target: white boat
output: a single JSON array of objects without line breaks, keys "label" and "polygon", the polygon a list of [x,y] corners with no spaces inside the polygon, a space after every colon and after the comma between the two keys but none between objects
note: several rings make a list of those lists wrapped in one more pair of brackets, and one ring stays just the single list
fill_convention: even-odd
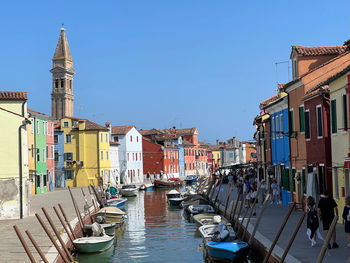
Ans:
[{"label": "white boat", "polygon": [[127,200],[127,198],[115,198],[111,199],[108,199],[107,202],[107,206],[121,207],[124,206]]},{"label": "white boat", "polygon": [[183,200],[183,198],[181,197],[177,197],[179,198],[168,198],[168,201],[170,205],[177,206],[181,205],[181,204]]},{"label": "white boat", "polygon": [[102,252],[108,249],[113,245],[114,241],[114,236],[103,235],[105,236],[100,236],[84,237],[73,240],[74,245],[80,253],[93,253]]},{"label": "white boat", "polygon": [[196,215],[202,213],[215,213],[215,211],[213,207],[209,205],[189,205],[187,209],[190,214],[192,215]]},{"label": "white boat", "polygon": [[[117,226],[117,223],[110,223],[106,224],[100,224],[100,225],[104,230],[106,235],[112,236],[115,235],[115,230]],[[86,224],[84,227],[84,232],[89,236],[93,235],[92,234],[92,224]]]},{"label": "white boat", "polygon": [[180,192],[179,192],[176,190],[173,190],[169,191],[166,195],[168,199],[171,198],[180,198],[181,196]]},{"label": "white boat", "polygon": [[236,239],[236,234],[230,224],[212,224],[208,225],[204,225],[200,227],[199,226],[199,231],[204,239],[207,241],[213,240],[213,238],[217,242],[228,241],[228,240],[232,241]]},{"label": "white boat", "polygon": [[106,220],[107,223],[114,222],[118,224],[122,224],[127,217],[125,212],[116,207],[104,207],[92,215],[92,216],[95,222],[98,216],[103,216],[107,219]]},{"label": "white boat", "polygon": [[136,186],[137,185],[123,185],[121,189],[120,190],[121,195],[124,196],[128,197],[135,196],[136,196],[139,190],[138,189]]}]

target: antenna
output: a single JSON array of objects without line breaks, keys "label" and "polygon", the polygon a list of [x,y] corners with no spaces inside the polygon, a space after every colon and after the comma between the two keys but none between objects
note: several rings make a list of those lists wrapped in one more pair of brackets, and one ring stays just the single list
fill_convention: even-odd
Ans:
[{"label": "antenna", "polygon": [[284,64],[287,63],[288,65],[288,81],[290,81],[290,68],[289,59],[288,61],[284,61],[278,62],[275,63],[276,71],[276,81],[277,85],[279,83],[278,78],[278,67],[280,64]]}]

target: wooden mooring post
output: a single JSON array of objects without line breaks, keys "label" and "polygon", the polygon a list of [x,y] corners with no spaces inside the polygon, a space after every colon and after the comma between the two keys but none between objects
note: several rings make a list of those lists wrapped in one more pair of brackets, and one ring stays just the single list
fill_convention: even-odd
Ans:
[{"label": "wooden mooring post", "polygon": [[28,237],[31,241],[33,245],[37,251],[44,263],[48,263],[48,262],[44,254],[33,237],[29,231],[30,230],[27,230],[25,231]]},{"label": "wooden mooring post", "polygon": [[13,227],[22,245],[25,250],[25,251],[29,258],[32,263],[36,263],[36,262],[31,252],[28,247],[28,246],[19,230],[17,226],[15,224]]},{"label": "wooden mooring post", "polygon": [[213,205],[214,207],[215,208],[219,194],[220,194],[221,186],[222,186],[223,176],[220,181],[220,183],[217,195],[216,196],[215,200]]},{"label": "wooden mooring post", "polygon": [[276,244],[287,222],[296,205],[296,204],[294,201],[290,206],[287,214],[284,219],[284,220],[281,225],[279,230],[275,237],[269,250],[264,259],[263,263],[267,263]]},{"label": "wooden mooring post", "polygon": [[57,207],[53,207],[54,210],[57,216],[63,227],[69,238],[73,245],[73,243],[74,237],[73,239],[67,228],[61,216],[56,208]]},{"label": "wooden mooring post", "polygon": [[224,217],[226,217],[227,210],[228,206],[228,203],[230,199],[231,191],[233,183],[231,183],[229,187],[227,199],[226,197],[226,201],[224,213]]},{"label": "wooden mooring post", "polygon": [[[74,240],[75,238],[76,240],[76,237],[72,228],[69,221],[68,220],[62,206],[60,205],[62,204],[58,204],[58,205],[65,220],[65,221],[69,228],[72,234]],[[83,232],[83,229],[82,230]]]},{"label": "wooden mooring post", "polygon": [[234,209],[232,204],[231,208],[230,219],[232,221],[235,217],[236,210],[238,205],[238,202],[240,198],[242,190],[237,188],[238,193],[237,196],[237,197],[234,203]]},{"label": "wooden mooring post", "polygon": [[[324,257],[325,254],[328,247],[328,245],[331,239],[332,235],[334,231],[339,217],[336,215],[333,219],[333,220],[330,227],[326,237],[323,243],[321,250],[317,259],[316,263],[321,263],[323,261]],[[350,260],[349,258],[348,263]]]},{"label": "wooden mooring post", "polygon": [[84,226],[82,218],[78,207],[74,197],[73,195],[70,187],[68,187],[68,189],[70,193],[74,208],[75,208],[75,211],[79,222],[82,230],[82,233],[84,233]]}]

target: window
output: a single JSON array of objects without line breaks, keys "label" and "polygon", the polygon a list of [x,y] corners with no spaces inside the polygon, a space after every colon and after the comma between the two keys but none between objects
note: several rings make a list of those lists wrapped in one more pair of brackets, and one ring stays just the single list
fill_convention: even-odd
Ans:
[{"label": "window", "polygon": [[34,146],[35,145],[31,144],[31,157],[34,158]]},{"label": "window", "polygon": [[103,160],[103,151],[101,151],[101,160]]},{"label": "window", "polygon": [[54,150],[54,146],[51,146],[51,151],[50,158],[52,159],[53,158]]},{"label": "window", "polygon": [[105,136],[105,141],[108,142],[108,133],[106,133]]},{"label": "window", "polygon": [[55,87],[57,90],[59,86],[58,82],[58,79],[55,79]]},{"label": "window", "polygon": [[136,140],[138,143],[138,137],[137,135]]},{"label": "window", "polygon": [[64,161],[72,161],[73,159],[73,153],[69,152],[68,153],[64,153]]},{"label": "window", "polygon": [[64,79],[61,79],[61,88],[64,88]]},{"label": "window", "polygon": [[283,131],[284,133],[283,126],[283,116],[284,115],[280,114],[280,138],[283,138],[283,134],[284,136]]},{"label": "window", "polygon": [[31,133],[34,134],[34,128],[35,122],[34,124],[34,119],[31,119]]},{"label": "window", "polygon": [[311,138],[310,125],[310,114],[309,110],[305,110],[305,137],[306,139],[310,139]]},{"label": "window", "polygon": [[337,121],[336,104],[336,100],[334,99],[332,100],[331,101],[331,126],[332,134],[336,134],[337,132]]},{"label": "window", "polygon": [[275,119],[276,118],[272,117],[271,127],[272,135],[272,139],[275,139],[275,133],[276,135],[275,126]]},{"label": "window", "polygon": [[106,152],[106,160],[110,159],[109,158],[109,154],[107,150]]},{"label": "window", "polygon": [[322,113],[322,109],[321,105],[317,105],[316,107],[317,123],[317,134],[318,138],[322,138],[323,136],[323,122]]},{"label": "window", "polygon": [[338,200],[339,200],[339,189],[338,174],[338,167],[334,167],[334,198]]},{"label": "window", "polygon": [[295,78],[299,77],[298,76],[298,71],[297,62],[295,59],[293,62],[293,67],[294,71],[293,69],[294,77]]},{"label": "window", "polygon": [[71,134],[66,134],[66,144],[72,143],[71,142]]},{"label": "window", "polygon": [[129,153],[127,153],[127,161],[129,161]]},{"label": "window", "polygon": [[103,134],[101,132],[100,136],[100,140],[102,144],[103,142]]},{"label": "window", "polygon": [[140,176],[140,170],[138,168],[138,176]]},{"label": "window", "polygon": [[294,132],[294,111],[292,108],[289,112],[289,130],[290,132]]},{"label": "window", "polygon": [[70,85],[70,89],[72,89],[72,80],[69,80]]},{"label": "window", "polygon": [[43,135],[46,135],[46,123],[47,122],[43,121]]},{"label": "window", "polygon": [[47,145],[46,147],[46,158],[50,157],[49,156],[49,149]]},{"label": "window", "polygon": [[232,158],[230,159],[234,158],[234,155],[231,151],[229,154],[229,158]]},{"label": "window", "polygon": [[37,161],[38,162],[40,162],[40,149],[36,149]]},{"label": "window", "polygon": [[347,95],[345,94],[342,95],[343,105],[343,127],[345,131],[347,130],[348,126],[348,120],[347,105]]},{"label": "window", "polygon": [[299,120],[300,128],[300,132],[305,132],[305,127],[304,112],[304,107],[303,105],[299,107]]},{"label": "window", "polygon": [[58,144],[59,143],[59,139],[58,135],[54,135],[54,144]]},{"label": "window", "polygon": [[51,135],[54,135],[54,126],[52,122],[51,125]]},{"label": "window", "polygon": [[132,136],[130,136],[130,142],[132,142]]},{"label": "window", "polygon": [[73,180],[74,179],[74,175],[73,170],[65,170],[65,174],[66,180]]},{"label": "window", "polygon": [[133,162],[135,159],[134,153],[133,152],[132,157],[133,155]]},{"label": "window", "polygon": [[139,153],[139,159],[141,162],[141,153]]},{"label": "window", "polygon": [[276,139],[280,138],[279,137],[279,117],[278,114],[275,118],[276,122]]},{"label": "window", "polygon": [[118,142],[118,136],[116,136],[113,138],[114,142]]},{"label": "window", "polygon": [[59,153],[56,151],[54,154],[54,158],[55,162],[59,162]]},{"label": "window", "polygon": [[37,126],[37,134],[40,134],[40,125],[39,127],[40,123],[38,119],[36,122]]},{"label": "window", "polygon": [[136,160],[137,162],[138,158],[137,153],[135,154]]},{"label": "window", "polygon": [[68,121],[64,121],[63,124],[64,129],[65,128],[69,127],[69,122]]}]

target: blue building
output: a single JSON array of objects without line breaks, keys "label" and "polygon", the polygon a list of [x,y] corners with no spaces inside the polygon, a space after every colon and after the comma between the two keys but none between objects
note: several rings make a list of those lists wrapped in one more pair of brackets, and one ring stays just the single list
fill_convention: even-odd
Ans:
[{"label": "blue building", "polygon": [[290,135],[288,101],[287,93],[281,92],[271,100],[263,109],[270,115],[270,133],[269,135],[271,143],[271,164],[268,164],[267,168],[270,182],[275,179],[280,187],[281,200],[283,205],[287,205],[291,200],[290,184],[289,180],[290,166]]},{"label": "blue building", "polygon": [[181,136],[176,139],[173,140],[174,144],[178,147],[179,151],[179,177],[184,177],[185,175],[185,168],[184,151],[184,146],[182,142],[182,138]]},{"label": "blue building", "polygon": [[55,153],[54,151],[55,171],[55,183],[56,187],[66,187],[65,182],[64,161],[64,135],[63,131],[59,130],[60,129],[55,128],[54,137]]}]

